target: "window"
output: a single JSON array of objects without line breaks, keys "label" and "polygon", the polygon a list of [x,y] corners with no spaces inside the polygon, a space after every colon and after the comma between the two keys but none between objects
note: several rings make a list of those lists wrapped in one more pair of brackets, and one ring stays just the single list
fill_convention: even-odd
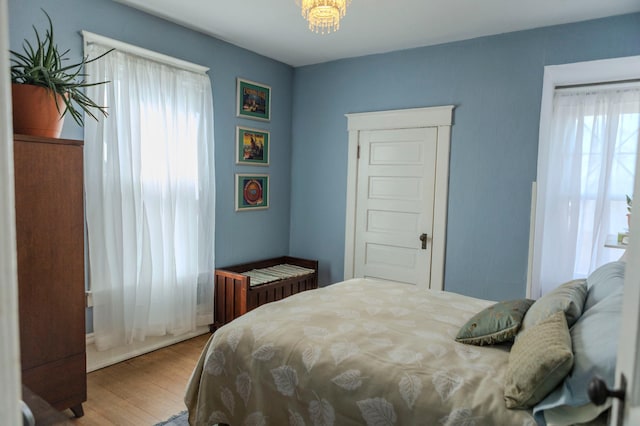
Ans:
[{"label": "window", "polygon": [[620,258],[622,251],[605,247],[606,239],[627,228],[626,209],[626,195],[632,193],[635,171],[635,161],[639,138],[640,118],[640,83],[581,87],[555,90],[548,149],[540,151],[547,165],[544,176],[538,176],[540,184],[538,189],[543,208],[538,210],[543,227],[536,242],[539,249],[539,294],[544,294],[567,280],[586,276],[602,264]]},{"label": "window", "polygon": [[101,350],[143,339],[148,336],[179,335],[213,322],[214,218],[215,206],[213,143],[213,105],[210,81],[205,69],[110,40],[85,34],[85,54],[94,58],[114,46],[119,48],[98,61],[87,64],[87,72],[93,80],[111,82],[89,88],[87,95],[108,107],[109,117],[85,122],[85,187],[90,281],[94,304],[94,328],[96,347]]},{"label": "window", "polygon": [[[633,92],[623,95],[620,101],[623,108],[620,112],[617,124],[612,121],[606,122],[608,114],[590,115],[584,116],[582,124],[582,154],[580,183],[581,202],[579,222],[580,230],[576,244],[576,259],[573,273],[576,278],[585,278],[597,267],[605,263],[617,260],[621,253],[615,249],[605,247],[594,249],[593,242],[602,243],[603,239],[628,230],[626,195],[632,195],[635,172],[636,155],[639,138],[640,104],[632,102],[632,98],[636,96]],[[605,126],[610,126],[609,132],[615,132],[615,142],[611,153],[606,147],[606,142],[602,136]],[[573,94],[559,91],[557,96],[573,96]],[[600,201],[600,193],[609,192],[604,201]],[[603,185],[609,185],[605,191],[597,191]],[[597,96],[597,92],[591,92],[588,96]],[[599,94],[607,99],[607,92]],[[611,156],[610,164],[606,156]],[[625,96],[630,102],[625,102]]]}]

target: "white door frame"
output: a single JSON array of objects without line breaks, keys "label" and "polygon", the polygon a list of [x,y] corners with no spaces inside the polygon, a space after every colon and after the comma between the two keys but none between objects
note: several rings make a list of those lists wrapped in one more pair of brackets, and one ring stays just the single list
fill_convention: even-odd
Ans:
[{"label": "white door frame", "polygon": [[[21,394],[21,378],[19,350],[18,308],[17,285],[17,265],[15,227],[14,180],[13,167],[13,138],[10,83],[9,74],[2,72],[0,82],[0,130],[0,162],[0,205],[4,207],[0,208],[0,334],[2,342],[0,346],[0,418],[5,424],[16,425],[23,424],[18,402]],[[0,69],[9,70],[8,4],[6,0],[0,0]]]},{"label": "white door frame", "polygon": [[348,122],[348,162],[347,185],[345,239],[345,250],[344,279],[354,278],[354,261],[357,181],[358,169],[358,147],[359,135],[361,131],[432,127],[438,127],[436,158],[436,170],[434,212],[434,221],[432,241],[432,258],[430,288],[441,291],[444,287],[444,274],[449,171],[450,137],[454,105],[447,106],[346,114]]}]

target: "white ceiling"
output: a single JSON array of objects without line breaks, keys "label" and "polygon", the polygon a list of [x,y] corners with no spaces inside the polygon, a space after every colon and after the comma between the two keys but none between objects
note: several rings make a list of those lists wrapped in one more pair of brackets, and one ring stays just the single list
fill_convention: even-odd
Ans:
[{"label": "white ceiling", "polygon": [[598,18],[640,11],[640,1],[636,0],[381,0],[353,0],[338,32],[322,35],[309,31],[295,0],[115,0],[296,67],[344,58],[438,44],[489,35]]}]

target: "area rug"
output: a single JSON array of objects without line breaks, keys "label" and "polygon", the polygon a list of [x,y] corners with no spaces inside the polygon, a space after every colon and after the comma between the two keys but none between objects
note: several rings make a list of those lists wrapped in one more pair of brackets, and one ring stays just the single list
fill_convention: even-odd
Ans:
[{"label": "area rug", "polygon": [[162,422],[158,423],[154,426],[188,426],[188,415],[187,411],[183,411]]}]

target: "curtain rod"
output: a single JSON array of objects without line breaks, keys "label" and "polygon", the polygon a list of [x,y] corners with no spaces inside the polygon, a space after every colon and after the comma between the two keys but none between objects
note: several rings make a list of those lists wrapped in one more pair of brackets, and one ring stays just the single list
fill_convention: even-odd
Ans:
[{"label": "curtain rod", "polygon": [[609,85],[610,86],[624,85],[627,84],[640,83],[640,78],[636,79],[632,79],[613,81],[602,82],[588,83],[568,85],[563,85],[555,86],[555,90],[564,89],[568,89],[586,87],[605,86]]},{"label": "curtain rod", "polygon": [[160,53],[133,45],[103,36],[82,30],[81,33],[83,37],[85,45],[87,44],[94,43],[101,44],[107,47],[111,47],[126,52],[162,63],[170,65],[194,72],[199,73],[206,73],[209,69],[209,68]]}]

